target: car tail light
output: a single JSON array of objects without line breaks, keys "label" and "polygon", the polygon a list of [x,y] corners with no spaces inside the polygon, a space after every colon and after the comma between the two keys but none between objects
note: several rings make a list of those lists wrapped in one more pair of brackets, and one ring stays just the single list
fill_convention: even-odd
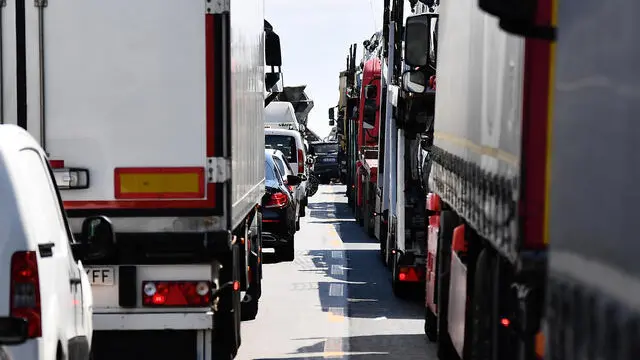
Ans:
[{"label": "car tail light", "polygon": [[288,203],[288,198],[286,194],[282,193],[275,193],[273,194],[272,194],[269,200],[265,206],[265,208],[280,208],[285,207]]},{"label": "car tail light", "polygon": [[209,281],[154,281],[152,282],[142,282],[142,290],[143,306],[155,307],[205,307],[211,305],[211,287]]},{"label": "car tail light", "polygon": [[59,189],[85,189],[89,188],[89,173],[87,169],[65,167],[64,160],[50,160],[49,162],[53,171],[56,183]]},{"label": "car tail light", "polygon": [[291,185],[287,185],[287,187],[292,193],[294,191],[294,187]]},{"label": "car tail light", "polygon": [[304,173],[304,160],[303,151],[300,149],[299,148],[297,153],[298,155],[298,173]]},{"label": "car tail light", "polygon": [[42,336],[41,319],[41,308],[39,282],[39,278],[36,252],[32,251],[26,251],[22,252],[16,252],[12,255],[11,264],[10,307],[12,317],[27,319],[28,327],[28,334],[29,338],[36,338]]}]

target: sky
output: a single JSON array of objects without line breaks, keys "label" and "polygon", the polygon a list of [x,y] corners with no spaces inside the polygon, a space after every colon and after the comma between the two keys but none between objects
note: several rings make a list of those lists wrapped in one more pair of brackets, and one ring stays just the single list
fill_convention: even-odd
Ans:
[{"label": "sky", "polygon": [[282,69],[284,86],[307,85],[306,93],[314,102],[314,106],[309,115],[308,127],[323,137],[329,134],[330,128],[328,124],[328,108],[337,105],[339,97],[339,72],[346,70],[346,59],[351,44],[357,43],[357,65],[362,57],[362,43],[380,29],[382,24],[383,0],[265,0],[265,19],[269,21],[280,38],[282,54]]}]

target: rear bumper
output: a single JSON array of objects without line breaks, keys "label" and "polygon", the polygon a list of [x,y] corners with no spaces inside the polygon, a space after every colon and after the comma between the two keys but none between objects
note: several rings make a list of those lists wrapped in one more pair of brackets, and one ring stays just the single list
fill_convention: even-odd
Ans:
[{"label": "rear bumper", "polygon": [[314,168],[314,175],[319,176],[333,176],[338,177],[339,175],[339,169],[338,164],[330,165],[321,165],[317,164]]},{"label": "rear bumper", "polygon": [[204,312],[192,313],[177,312],[138,313],[93,313],[93,322],[94,330],[98,331],[103,330],[200,330],[213,329],[213,313],[209,310]]},{"label": "rear bumper", "polygon": [[289,243],[290,239],[288,235],[269,233],[271,232],[263,232],[262,237],[262,248],[279,248],[284,246]]}]

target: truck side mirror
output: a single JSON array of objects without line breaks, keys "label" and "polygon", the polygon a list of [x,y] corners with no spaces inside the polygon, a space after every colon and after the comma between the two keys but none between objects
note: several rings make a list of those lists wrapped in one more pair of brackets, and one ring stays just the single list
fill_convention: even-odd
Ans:
[{"label": "truck side mirror", "polygon": [[333,120],[329,120],[329,126],[334,126],[335,125],[335,121]]},{"label": "truck side mirror", "polygon": [[402,89],[410,93],[424,93],[427,87],[427,82],[425,73],[421,71],[415,70],[410,70],[403,73],[402,78]]},{"label": "truck side mirror", "polygon": [[328,109],[329,119],[331,120],[335,120],[334,108],[332,107]]},{"label": "truck side mirror", "polygon": [[282,65],[281,52],[280,39],[278,35],[274,32],[265,28],[265,64],[268,66],[278,66],[278,67]]},{"label": "truck side mirror", "polygon": [[430,61],[429,57],[431,28],[431,19],[438,16],[435,14],[422,14],[413,16],[407,18],[405,29],[405,38],[404,57],[405,63],[411,67],[420,67],[428,65]]},{"label": "truck side mirror", "polygon": [[23,343],[27,340],[29,336],[28,331],[28,324],[27,320],[23,318],[11,317],[0,317],[0,345],[18,345]]}]

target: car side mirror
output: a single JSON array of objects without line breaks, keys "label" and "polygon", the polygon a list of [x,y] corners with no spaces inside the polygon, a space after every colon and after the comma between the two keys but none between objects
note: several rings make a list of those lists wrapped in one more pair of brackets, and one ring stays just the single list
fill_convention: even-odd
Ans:
[{"label": "car side mirror", "polygon": [[410,93],[416,93],[421,94],[425,92],[427,88],[427,81],[425,72],[414,70],[409,70],[404,72],[402,76],[402,89]]},{"label": "car side mirror", "polygon": [[116,241],[115,232],[111,221],[106,216],[93,216],[85,219],[82,224],[81,242],[85,249],[85,256],[92,259],[101,258],[108,255],[112,250]]},{"label": "car side mirror", "polygon": [[0,317],[0,345],[18,345],[23,343],[29,338],[28,329],[28,324],[27,320],[23,318],[9,317]]},{"label": "car side mirror", "polygon": [[300,177],[299,176],[291,175],[287,175],[287,184],[293,186],[299,185],[302,181]]}]

